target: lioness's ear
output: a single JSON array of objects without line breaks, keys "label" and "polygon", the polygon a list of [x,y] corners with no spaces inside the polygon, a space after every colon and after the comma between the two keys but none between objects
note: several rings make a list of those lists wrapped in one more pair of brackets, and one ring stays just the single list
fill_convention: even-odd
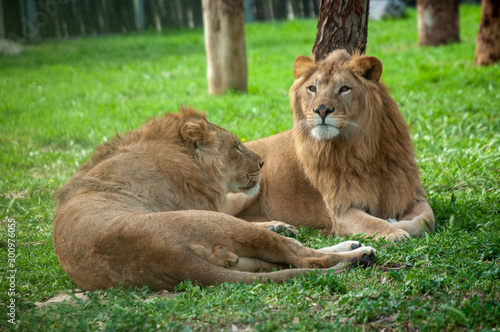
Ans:
[{"label": "lioness's ear", "polygon": [[382,74],[382,64],[380,60],[376,58],[371,56],[361,57],[353,60],[352,68],[355,73],[369,80],[377,82],[379,81]]},{"label": "lioness's ear", "polygon": [[299,78],[308,72],[314,63],[312,59],[308,57],[301,55],[299,56],[298,56],[294,62],[294,78],[297,79]]},{"label": "lioness's ear", "polygon": [[180,132],[182,139],[189,142],[202,143],[207,139],[208,133],[206,122],[201,120],[193,122],[188,122],[183,125]]}]

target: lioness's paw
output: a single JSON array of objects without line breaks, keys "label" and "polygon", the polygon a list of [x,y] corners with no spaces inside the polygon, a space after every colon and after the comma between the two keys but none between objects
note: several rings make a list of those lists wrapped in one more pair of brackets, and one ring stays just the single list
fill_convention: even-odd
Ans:
[{"label": "lioness's paw", "polygon": [[282,222],[275,221],[272,225],[267,228],[268,229],[274,232],[287,237],[295,237],[300,234],[297,229],[293,226]]},{"label": "lioness's paw", "polygon": [[346,241],[343,243],[349,243],[351,246],[351,250],[354,250],[361,247],[363,247],[365,246],[358,241]]},{"label": "lioness's paw", "polygon": [[362,266],[364,267],[371,266],[375,260],[377,251],[375,249],[371,247],[366,247],[364,246],[354,250],[352,251],[360,254],[358,256],[356,259],[350,261],[351,264],[355,266]]},{"label": "lioness's paw", "polygon": [[372,247],[368,246],[363,246],[358,248],[352,251],[367,254],[374,259],[377,252],[377,250]]},{"label": "lioness's paw", "polygon": [[345,252],[357,249],[358,248],[365,246],[358,241],[344,241],[334,246],[321,248],[317,250],[324,253],[326,253]]}]

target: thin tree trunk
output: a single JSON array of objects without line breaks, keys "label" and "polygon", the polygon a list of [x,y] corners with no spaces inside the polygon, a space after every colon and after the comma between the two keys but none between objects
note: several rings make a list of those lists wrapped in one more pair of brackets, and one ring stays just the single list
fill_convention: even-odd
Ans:
[{"label": "thin tree trunk", "polygon": [[293,0],[292,2],[292,6],[294,10],[295,16],[300,18],[304,18],[305,16],[304,12],[304,8],[302,0]]},{"label": "thin tree trunk", "polygon": [[266,5],[266,15],[268,20],[273,21],[277,18],[274,13],[273,0],[266,0],[265,7]]},{"label": "thin tree trunk", "polygon": [[197,0],[191,0],[193,4],[193,11],[194,25],[197,26],[202,26],[203,24],[203,13],[201,1]]},{"label": "thin tree trunk", "polygon": [[497,0],[482,0],[482,10],[481,21],[476,42],[476,48],[475,61],[476,65],[489,65],[498,62],[500,59],[500,2]]},{"label": "thin tree trunk", "polygon": [[162,25],[160,13],[160,4],[155,1],[157,0],[153,0],[153,5],[154,25],[157,32],[161,32],[162,30]]},{"label": "thin tree trunk", "polygon": [[255,19],[258,21],[265,21],[266,19],[264,7],[264,1],[262,0],[253,0],[253,2],[255,10]]},{"label": "thin tree trunk", "polygon": [[288,0],[275,0],[271,1],[272,5],[271,5],[273,13],[274,19],[280,20],[284,20],[287,19],[287,4]]},{"label": "thin tree trunk", "polygon": [[292,3],[292,0],[287,0],[286,4],[287,20],[293,20],[295,18],[294,11]]},{"label": "thin tree trunk", "polygon": [[322,60],[327,54],[336,49],[345,49],[352,54],[355,50],[362,53],[366,51],[367,36],[368,32],[369,0],[354,0],[346,2],[341,0],[320,0],[320,4],[316,38],[312,52],[316,61]]},{"label": "thin tree trunk", "polygon": [[207,57],[207,69],[208,89],[210,94],[222,94],[228,89],[243,91],[247,91],[247,65],[244,26],[244,17],[243,0],[203,0],[204,25],[205,45]]},{"label": "thin tree trunk", "polygon": [[304,17],[309,18],[307,17],[311,17],[314,15],[311,15],[311,4],[310,0],[301,0],[302,2],[302,6],[304,14]]},{"label": "thin tree trunk", "polygon": [[3,4],[1,0],[0,1],[0,38],[5,38],[6,34],[6,32],[4,18]]},{"label": "thin tree trunk", "polygon": [[458,0],[417,0],[418,20],[419,45],[424,46],[434,46],[456,42],[460,42],[459,33],[459,19]]}]

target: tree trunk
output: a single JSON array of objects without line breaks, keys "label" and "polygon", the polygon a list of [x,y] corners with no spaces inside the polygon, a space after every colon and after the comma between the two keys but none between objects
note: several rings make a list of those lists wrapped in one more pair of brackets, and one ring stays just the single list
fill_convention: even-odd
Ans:
[{"label": "tree trunk", "polygon": [[207,57],[207,69],[208,89],[210,94],[222,94],[228,89],[243,91],[247,91],[247,64],[245,43],[244,22],[244,15],[243,0],[202,0],[203,6],[205,45]]},{"label": "tree trunk", "polygon": [[201,1],[197,0],[190,0],[192,1],[193,11],[194,27],[201,26],[203,25],[203,13]]},{"label": "tree trunk", "polygon": [[283,20],[287,19],[287,4],[288,0],[271,0],[271,6],[274,18],[275,19],[279,20]]},{"label": "tree trunk", "polygon": [[3,4],[1,0],[0,2],[0,38],[5,38],[6,34],[6,32],[4,20]]},{"label": "tree trunk", "polygon": [[475,61],[476,65],[489,65],[498,62],[500,59],[500,2],[497,0],[482,0],[482,10],[481,21],[476,42],[476,48]]},{"label": "tree trunk", "polygon": [[369,0],[354,0],[346,2],[342,0],[320,0],[320,5],[318,18],[317,33],[312,52],[316,62],[325,58],[327,54],[336,49],[345,49],[352,54],[355,50],[362,53],[366,51],[368,29],[367,29],[369,13]]},{"label": "tree trunk", "polygon": [[456,42],[460,42],[459,31],[459,19],[458,0],[417,0],[418,20],[419,46],[434,46]]}]

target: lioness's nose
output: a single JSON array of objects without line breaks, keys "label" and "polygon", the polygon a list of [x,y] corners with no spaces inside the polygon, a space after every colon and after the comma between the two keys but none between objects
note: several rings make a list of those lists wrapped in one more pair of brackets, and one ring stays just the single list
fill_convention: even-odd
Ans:
[{"label": "lioness's nose", "polygon": [[325,120],[327,115],[334,112],[334,108],[329,108],[327,107],[323,104],[321,104],[318,108],[314,109],[313,108],[313,112],[318,114],[323,120],[323,121]]},{"label": "lioness's nose", "polygon": [[259,164],[259,169],[263,169],[262,168],[264,164],[264,161],[260,161]]}]

